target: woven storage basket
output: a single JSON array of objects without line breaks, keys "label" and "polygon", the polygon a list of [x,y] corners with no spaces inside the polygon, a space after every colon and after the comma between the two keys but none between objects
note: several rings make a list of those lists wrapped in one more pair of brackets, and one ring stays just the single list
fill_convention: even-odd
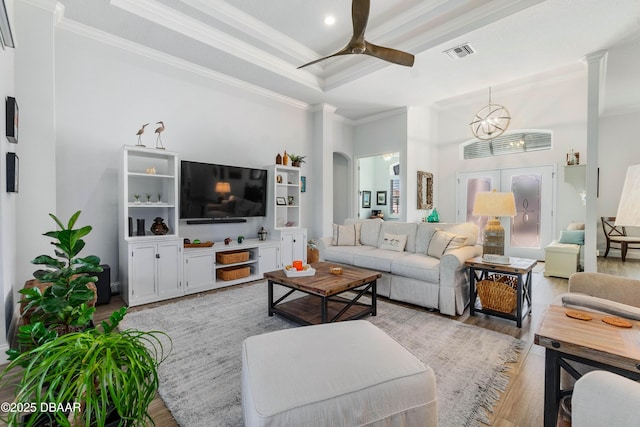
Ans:
[{"label": "woven storage basket", "polygon": [[510,313],[516,308],[517,302],[517,295],[516,290],[517,284],[517,280],[514,276],[498,275],[488,276],[488,280],[484,280],[477,282],[476,286],[478,295],[480,299],[483,308],[496,311],[503,313]]},{"label": "woven storage basket", "polygon": [[247,277],[250,275],[250,266],[237,266],[235,267],[229,267],[217,269],[217,276],[219,280],[227,281],[234,280]]},{"label": "woven storage basket", "polygon": [[250,255],[248,251],[240,250],[235,251],[217,252],[216,259],[217,263],[222,264],[230,264],[248,261]]}]

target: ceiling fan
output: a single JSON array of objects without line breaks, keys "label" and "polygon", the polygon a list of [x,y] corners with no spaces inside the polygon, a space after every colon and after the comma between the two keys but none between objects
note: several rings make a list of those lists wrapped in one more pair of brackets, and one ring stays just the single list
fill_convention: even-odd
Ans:
[{"label": "ceiling fan", "polygon": [[353,36],[347,45],[339,51],[328,56],[313,61],[298,67],[298,69],[308,66],[332,57],[353,54],[365,54],[371,56],[390,62],[411,67],[414,62],[414,55],[401,51],[372,44],[365,40],[364,35],[369,17],[370,5],[370,0],[353,0],[352,7]]}]

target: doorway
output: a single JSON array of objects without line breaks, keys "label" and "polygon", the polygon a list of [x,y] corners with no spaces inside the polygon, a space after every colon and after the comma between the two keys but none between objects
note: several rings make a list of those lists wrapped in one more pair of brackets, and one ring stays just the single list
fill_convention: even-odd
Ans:
[{"label": "doorway", "polygon": [[400,200],[401,193],[400,172],[400,152],[358,158],[357,163],[358,201],[356,211],[361,219],[373,217],[379,217],[385,220],[399,220],[401,215]]},{"label": "doorway", "polygon": [[487,217],[476,217],[472,215],[475,193],[479,191],[512,191],[515,195],[517,215],[512,218],[504,217],[500,219],[505,231],[505,255],[542,260],[544,259],[544,248],[553,240],[556,184],[556,174],[554,165],[532,167],[503,169],[475,172],[466,172],[458,173],[457,184],[457,222],[475,222],[482,231],[487,221]]}]

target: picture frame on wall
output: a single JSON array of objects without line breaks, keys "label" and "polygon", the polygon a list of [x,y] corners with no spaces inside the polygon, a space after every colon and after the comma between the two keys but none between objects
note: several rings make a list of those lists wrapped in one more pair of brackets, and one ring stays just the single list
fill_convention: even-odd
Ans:
[{"label": "picture frame on wall", "polygon": [[285,197],[276,197],[276,205],[281,206],[283,206],[287,204]]},{"label": "picture frame on wall", "polygon": [[387,191],[377,191],[377,205],[386,205],[387,203]]},{"label": "picture frame on wall", "polygon": [[362,194],[362,208],[370,208],[371,206],[371,192],[369,191],[363,191]]},{"label": "picture frame on wall", "polygon": [[19,112],[18,105],[16,99],[12,97],[7,96],[5,101],[6,107],[6,136],[9,141],[13,143],[18,143],[18,134]]},{"label": "picture frame on wall", "polygon": [[9,192],[18,193],[19,189],[19,159],[17,155],[12,152],[6,152],[6,191]]}]

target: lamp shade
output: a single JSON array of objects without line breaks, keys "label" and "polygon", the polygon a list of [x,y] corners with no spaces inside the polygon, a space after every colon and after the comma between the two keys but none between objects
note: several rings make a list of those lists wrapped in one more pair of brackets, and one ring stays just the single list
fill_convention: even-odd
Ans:
[{"label": "lamp shade", "polygon": [[615,225],[618,226],[640,226],[640,164],[630,166],[627,170],[626,176],[616,216]]},{"label": "lamp shade", "polygon": [[515,198],[513,192],[499,192],[495,191],[476,192],[472,215],[477,216],[499,217],[506,216],[512,217],[516,215]]},{"label": "lamp shade", "polygon": [[227,193],[231,192],[230,185],[230,184],[231,183],[227,182],[220,181],[216,183],[215,188],[215,192],[220,193]]}]

